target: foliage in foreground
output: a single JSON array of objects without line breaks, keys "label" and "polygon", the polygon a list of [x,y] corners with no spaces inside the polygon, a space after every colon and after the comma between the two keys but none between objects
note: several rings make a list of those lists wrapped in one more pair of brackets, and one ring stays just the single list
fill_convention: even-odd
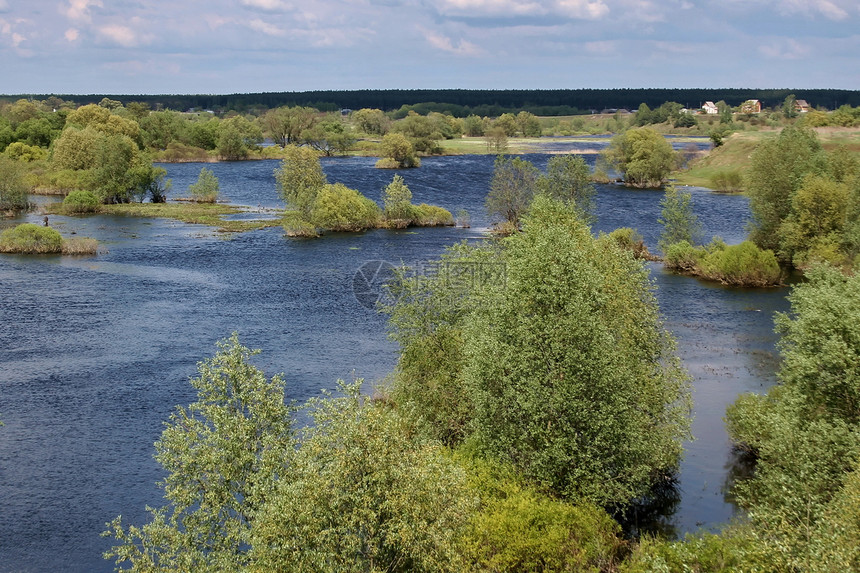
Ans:
[{"label": "foliage in foreground", "polygon": [[168,505],[152,511],[152,521],[142,526],[127,526],[117,517],[104,534],[120,542],[104,556],[137,572],[206,571],[386,571],[390,572],[533,571],[603,570],[618,561],[624,546],[618,536],[618,527],[604,511],[590,504],[573,505],[547,497],[524,483],[510,467],[480,459],[467,449],[454,453],[432,439],[415,432],[414,422],[403,416],[392,402],[371,399],[361,393],[361,383],[339,383],[340,397],[329,395],[309,400],[304,407],[313,424],[296,432],[289,424],[293,407],[285,403],[283,379],[269,379],[248,361],[254,353],[241,346],[234,334],[212,359],[199,364],[199,376],[191,381],[198,391],[198,401],[187,408],[177,408],[156,446],[156,457],[169,474],[162,484]]},{"label": "foliage in foreground", "polygon": [[647,492],[654,481],[675,467],[689,422],[687,380],[673,354],[672,341],[660,325],[645,269],[611,239],[594,239],[573,208],[539,194],[526,219],[523,232],[504,240],[500,249],[457,247],[445,255],[435,276],[405,278],[398,287],[399,302],[390,309],[393,335],[402,348],[393,394],[394,399],[422,423],[423,430],[452,444],[471,437],[483,454],[511,464],[532,481],[566,498],[622,505]]},{"label": "foliage in foreground", "polygon": [[860,456],[860,325],[860,276],[846,277],[833,268],[819,267],[809,271],[809,282],[794,287],[791,296],[791,313],[777,315],[777,329],[783,335],[779,345],[783,360],[779,373],[780,384],[763,396],[743,395],[727,411],[727,425],[733,440],[758,458],[754,476],[735,487],[738,498],[749,514],[753,536],[775,570],[825,571],[838,562],[851,565],[842,570],[855,570],[860,563],[858,545],[843,546],[843,542],[860,537],[860,523],[857,519],[858,479]]}]

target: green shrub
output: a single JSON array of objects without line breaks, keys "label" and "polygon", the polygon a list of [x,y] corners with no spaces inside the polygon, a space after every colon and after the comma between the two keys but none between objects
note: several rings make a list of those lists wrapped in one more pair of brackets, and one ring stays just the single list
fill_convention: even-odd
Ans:
[{"label": "green shrub", "polygon": [[375,202],[365,197],[356,190],[347,187],[340,183],[330,185],[325,185],[316,198],[311,212],[310,221],[316,228],[333,231],[357,231],[378,226],[382,215],[381,210]]},{"label": "green shrub", "polygon": [[24,178],[24,171],[19,163],[0,154],[0,211],[17,211],[29,208],[28,194],[29,188]]},{"label": "green shrub", "polygon": [[376,168],[385,169],[396,169],[400,168],[400,164],[394,159],[385,157],[387,158],[382,158],[377,161],[375,165]]},{"label": "green shrub", "polygon": [[438,206],[423,203],[412,207],[416,210],[415,221],[418,226],[448,226],[454,224],[454,219],[452,215],[448,210]]},{"label": "green shrub", "polygon": [[69,193],[63,201],[64,210],[69,213],[93,213],[98,211],[100,206],[100,202],[93,192],[77,190]]},{"label": "green shrub", "polygon": [[695,272],[706,253],[705,248],[692,246],[688,241],[680,241],[669,246],[666,250],[664,261],[666,265],[669,269],[685,272]]},{"label": "green shrub", "polygon": [[160,154],[165,161],[174,162],[181,162],[204,161],[209,160],[209,153],[203,148],[187,145],[177,141],[173,141],[168,144],[166,149]]},{"label": "green shrub", "polygon": [[701,266],[703,276],[732,286],[771,286],[779,283],[781,275],[781,270],[775,255],[771,250],[762,250],[749,240],[737,245],[728,246],[724,249],[711,252],[702,260]]},{"label": "green shrub", "polygon": [[318,233],[314,225],[302,217],[298,211],[287,211],[284,216],[282,221],[282,225],[287,236],[294,237],[317,237]]},{"label": "green shrub", "polygon": [[552,498],[526,485],[513,468],[469,454],[470,445],[456,451],[458,457],[465,453],[466,458],[461,460],[467,471],[473,488],[481,498],[481,507],[472,518],[471,526],[463,541],[464,552],[477,571],[533,572],[608,571],[618,562],[623,543],[619,535],[620,527],[603,509],[588,503],[569,503]]},{"label": "green shrub", "polygon": [[631,252],[635,258],[640,259],[652,260],[655,258],[650,254],[642,236],[635,229],[629,228],[618,228],[609,233],[608,235],[604,235],[607,239],[614,242],[623,250]]},{"label": "green shrub", "polygon": [[56,253],[62,252],[63,239],[59,232],[51,228],[29,223],[25,223],[9,229],[0,233],[0,252],[7,253],[39,254]]},{"label": "green shrub", "polygon": [[720,192],[727,192],[731,193],[740,192],[743,190],[743,178],[739,169],[718,172],[711,177],[711,184],[713,189]]},{"label": "green shrub", "polygon": [[189,186],[189,190],[192,200],[199,203],[213,203],[217,201],[220,189],[219,181],[212,171],[204,167],[200,170],[197,182]]}]

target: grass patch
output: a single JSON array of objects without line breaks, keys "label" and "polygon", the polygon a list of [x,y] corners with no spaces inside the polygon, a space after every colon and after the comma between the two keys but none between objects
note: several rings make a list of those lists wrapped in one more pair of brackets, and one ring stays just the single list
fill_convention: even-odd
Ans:
[{"label": "grass patch", "polygon": [[[182,202],[180,203],[136,203],[105,205],[99,206],[98,213],[110,215],[161,218],[167,218],[193,224],[201,224],[214,227],[220,232],[245,232],[280,225],[281,221],[277,219],[267,220],[224,220],[223,216],[245,212],[240,208],[232,205],[207,203]],[[45,207],[45,212],[51,214],[68,215],[72,214],[61,204],[52,204]]]},{"label": "grass patch", "polygon": [[[741,180],[746,178],[751,165],[751,156],[756,147],[763,141],[776,138],[782,130],[776,129],[768,129],[754,131],[748,130],[734,133],[725,138],[723,145],[714,149],[709,153],[692,161],[687,169],[673,173],[677,184],[714,188],[714,183],[732,172],[740,173]],[[826,127],[815,129],[824,150],[831,151],[841,146],[860,155],[860,128],[842,128]]]}]

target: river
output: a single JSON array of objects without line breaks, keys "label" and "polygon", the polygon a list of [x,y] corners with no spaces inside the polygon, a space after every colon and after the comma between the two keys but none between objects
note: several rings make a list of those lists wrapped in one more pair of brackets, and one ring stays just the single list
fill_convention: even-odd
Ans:
[{"label": "river", "polygon": [[[163,473],[153,459],[154,446],[173,407],[196,399],[187,379],[195,374],[197,361],[214,354],[214,343],[237,330],[244,345],[262,350],[255,363],[269,374],[285,373],[289,397],[301,401],[354,376],[379,382],[394,368],[397,347],[386,337],[385,318],[361,306],[352,293],[353,275],[364,262],[379,260],[415,265],[434,258],[455,241],[479,239],[489,225],[482,207],[492,172],[491,156],[423,158],[421,168],[402,172],[415,200],[470,212],[472,228],[437,228],[330,235],[316,240],[288,239],[279,227],[227,237],[205,227],[166,220],[100,216],[51,218],[51,224],[63,233],[97,237],[110,252],[91,258],[0,256],[0,418],[6,425],[0,429],[0,571],[111,571],[113,564],[100,558],[111,542],[99,537],[105,523],[121,513],[126,522],[140,524],[148,519],[144,507],[163,504],[156,483]],[[741,391],[762,391],[774,382],[773,312],[787,310],[786,290],[731,290],[650,267],[665,325],[677,336],[679,352],[694,378],[695,440],[687,445],[679,482],[680,500],[661,518],[666,529],[676,534],[715,527],[731,518],[736,509],[724,497],[724,482],[733,457],[721,420],[727,404]],[[595,232],[625,226],[637,227],[653,249],[658,235],[659,192],[599,186]],[[280,207],[272,174],[276,161],[208,164],[220,181],[223,194],[233,203],[255,207]],[[729,243],[742,241],[748,212],[747,199],[692,188],[694,206],[707,235],[719,234]],[[373,168],[373,158],[323,159],[329,180],[342,182],[377,200],[394,173]],[[196,180],[201,164],[166,165],[178,197]],[[542,168],[548,155],[525,155]],[[34,213],[0,225],[42,218]]]}]

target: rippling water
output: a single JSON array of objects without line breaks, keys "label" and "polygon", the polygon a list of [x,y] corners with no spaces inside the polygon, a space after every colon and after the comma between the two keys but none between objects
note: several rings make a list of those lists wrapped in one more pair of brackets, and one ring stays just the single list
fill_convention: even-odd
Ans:
[{"label": "rippling water", "polygon": [[[138,525],[146,520],[144,506],[161,504],[153,445],[173,407],[196,399],[187,380],[196,373],[195,362],[214,354],[214,342],[237,330],[245,346],[263,349],[256,363],[269,374],[285,372],[290,397],[301,401],[334,384],[336,379],[357,376],[376,382],[393,369],[397,348],[386,338],[384,318],[362,307],[352,295],[352,275],[365,261],[382,260],[414,264],[436,257],[452,242],[480,237],[488,222],[482,208],[493,166],[490,156],[425,158],[420,169],[400,172],[413,192],[413,200],[470,211],[473,227],[338,234],[315,240],[290,240],[277,228],[227,238],[205,227],[164,220],[95,216],[80,218],[51,217],[51,223],[62,232],[98,237],[110,252],[86,258],[1,256],[0,265],[0,416],[6,425],[0,429],[0,571],[110,571],[112,565],[99,556],[111,543],[98,537],[106,522],[118,515]],[[783,290],[728,290],[651,268],[665,322],[679,339],[679,351],[695,378],[696,420],[680,478],[681,501],[664,520],[678,532],[713,526],[730,518],[734,508],[723,500],[722,485],[731,456],[721,419],[726,405],[741,391],[762,390],[774,381],[772,311],[786,309]],[[660,193],[607,186],[599,188],[597,231],[627,226],[637,227],[650,245],[656,244]],[[236,204],[279,208],[273,175],[276,161],[206,164],[219,177],[223,194]],[[729,242],[741,241],[748,212],[746,199],[693,189],[694,205],[708,234],[719,234]],[[326,175],[377,199],[394,173],[373,168],[373,158],[324,159]],[[178,197],[196,180],[201,164],[166,165]],[[526,157],[542,167],[548,156],[531,154]]]}]

